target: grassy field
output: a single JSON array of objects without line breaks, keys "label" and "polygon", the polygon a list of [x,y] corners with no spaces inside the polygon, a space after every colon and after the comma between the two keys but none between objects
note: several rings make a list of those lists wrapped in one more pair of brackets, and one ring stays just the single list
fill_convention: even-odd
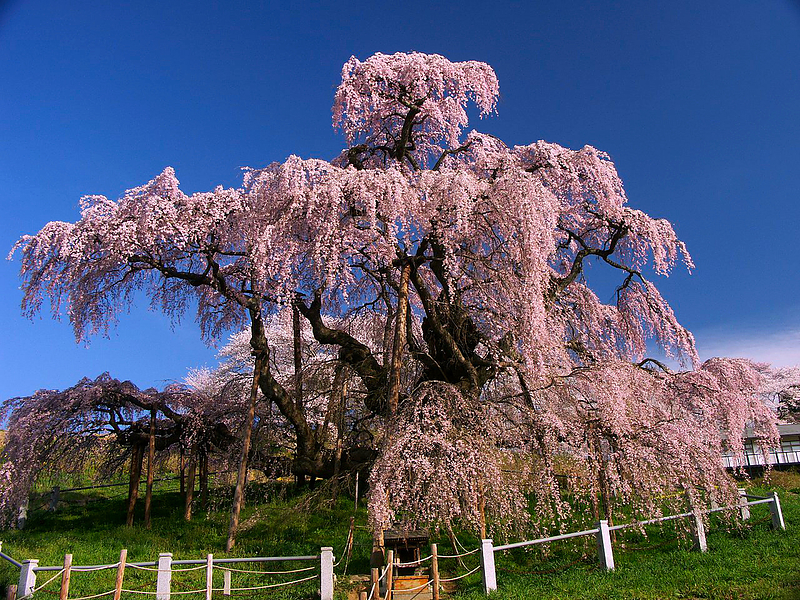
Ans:
[{"label": "grassy field", "polygon": [[[788,531],[772,532],[766,506],[753,507],[751,524],[740,529],[714,518],[708,537],[709,551],[706,555],[691,551],[689,541],[677,534],[673,525],[649,528],[647,537],[631,532],[615,539],[616,571],[606,574],[597,565],[593,538],[566,541],[529,551],[520,550],[497,554],[498,600],[532,598],[563,599],[648,599],[679,598],[777,600],[800,599],[800,474],[775,473],[770,484],[755,480],[749,485],[754,492],[779,491]],[[123,547],[128,549],[129,561],[155,561],[159,552],[171,551],[175,558],[203,558],[208,552],[221,556],[227,529],[227,498],[221,492],[211,498],[216,511],[196,511],[192,523],[183,522],[180,497],[175,484],[164,483],[154,498],[152,531],[141,527],[141,505],[135,527],[124,527],[125,488],[108,488],[87,493],[67,493],[57,513],[40,510],[47,497],[35,499],[26,530],[0,532],[4,551],[17,559],[38,558],[41,565],[61,565],[65,552],[74,554],[74,564],[114,563]],[[342,496],[335,505],[322,505],[310,493],[297,494],[289,484],[253,485],[234,556],[278,556],[318,554],[320,547],[332,545],[338,559],[346,539],[351,515],[356,521],[354,553],[344,577],[344,562],[337,569],[339,594],[343,599],[360,585],[348,579],[351,574],[368,574],[371,542],[363,507],[354,513],[352,499]],[[70,596],[77,597],[113,588],[113,571],[74,574]],[[465,600],[482,598],[479,572],[452,587],[450,595]],[[318,586],[312,581],[300,587],[272,590],[256,595],[265,598],[312,598]],[[125,587],[154,590],[154,573],[128,570]],[[174,576],[174,591],[202,588],[202,570]],[[0,586],[16,582],[18,570],[0,560]],[[233,586],[256,585],[280,580],[236,574]],[[442,564],[446,575],[460,572],[452,560]],[[453,554],[446,536],[438,540],[442,553]],[[478,540],[459,535],[466,548],[475,548]],[[467,570],[478,564],[476,554],[465,559]],[[287,563],[277,568],[297,568],[298,563]],[[50,577],[40,572],[38,584]]]}]

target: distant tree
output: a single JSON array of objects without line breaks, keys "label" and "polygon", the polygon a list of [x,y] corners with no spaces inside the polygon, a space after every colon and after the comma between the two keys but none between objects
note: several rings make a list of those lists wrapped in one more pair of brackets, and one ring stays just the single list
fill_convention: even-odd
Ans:
[{"label": "distant tree", "polygon": [[795,423],[800,422],[800,366],[782,367],[775,367],[766,363],[757,363],[756,366],[762,377],[760,392],[769,406],[776,411],[780,419]]},{"label": "distant tree", "polygon": [[[412,522],[443,523],[457,517],[476,524],[491,493],[500,523],[524,519],[522,494],[531,483],[543,522],[567,515],[554,474],[554,460],[565,451],[597,474],[574,479],[574,489],[590,497],[603,485],[613,494],[643,494],[640,506],[657,511],[656,487],[720,484],[724,492],[733,493],[719,462],[720,428],[736,443],[745,420],[758,422],[766,443],[775,438],[769,415],[753,402],[756,381],[741,363],[721,362],[692,373],[672,375],[644,360],[649,341],[685,365],[698,366],[694,342],[647,274],[667,275],[678,260],[692,268],[690,256],[669,223],[628,207],[621,179],[608,156],[590,146],[574,151],[546,141],[512,148],[490,135],[466,131],[469,102],[484,116],[494,112],[499,90],[494,70],[480,61],[453,63],[438,55],[397,53],[347,61],[333,104],[333,124],[344,132],[348,147],[333,162],[295,157],[246,173],[241,188],[185,195],[171,168],[115,202],[99,196],[84,197],[79,222],[47,224],[37,235],[20,239],[25,314],[34,315],[47,299],[56,315],[65,307],[79,340],[108,328],[140,290],[175,320],[195,303],[203,337],[213,341],[229,328],[248,325],[254,377],[227,548],[233,544],[246,474],[249,438],[259,391],[290,425],[294,440],[294,473],[328,477],[335,450],[308,411],[301,356],[292,352],[295,377],[290,381],[277,377],[265,320],[284,306],[297,310],[316,342],[329,350],[344,374],[358,383],[348,392],[375,421],[372,449],[381,452],[371,478],[370,514],[378,529],[402,512]],[[619,285],[611,303],[601,302],[584,275],[590,262],[619,275]],[[505,448],[538,461],[535,482],[521,481],[498,466]],[[456,474],[461,485],[434,484]],[[415,439],[415,422],[427,433]]]},{"label": "distant tree", "polygon": [[36,480],[42,473],[81,472],[89,461],[100,461],[102,471],[112,472],[129,459],[128,525],[132,524],[142,468],[150,437],[150,414],[157,416],[154,434],[154,449],[161,455],[178,448],[185,448],[193,463],[198,456],[202,462],[213,449],[226,450],[236,441],[230,430],[242,417],[242,402],[237,406],[222,401],[219,395],[212,399],[175,384],[161,391],[152,388],[141,390],[129,381],[118,381],[106,373],[93,380],[85,378],[66,390],[40,390],[30,396],[11,399],[0,405],[0,421],[7,420],[7,440],[0,453],[0,523],[9,523],[16,516],[16,510],[27,498]]}]

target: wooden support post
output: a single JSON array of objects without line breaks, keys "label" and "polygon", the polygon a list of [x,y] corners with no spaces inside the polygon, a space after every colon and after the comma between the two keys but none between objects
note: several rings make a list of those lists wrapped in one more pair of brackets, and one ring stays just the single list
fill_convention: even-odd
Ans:
[{"label": "wooden support post", "polygon": [[223,571],[223,596],[231,596],[231,571],[227,569]]},{"label": "wooden support post", "polygon": [[10,584],[7,588],[6,600],[15,600],[17,595],[17,585],[15,584]]},{"label": "wooden support post", "polygon": [[363,591],[362,590],[359,594],[359,600],[367,600],[368,597],[367,592]]},{"label": "wooden support post", "polygon": [[195,483],[195,475],[197,464],[197,448],[193,447],[190,452],[191,452],[188,463],[188,474],[186,484],[184,520],[191,521],[193,499]]},{"label": "wooden support post", "polygon": [[614,570],[615,566],[608,522],[607,520],[600,520],[598,524],[597,543],[599,561],[602,567],[607,570]]},{"label": "wooden support post", "polygon": [[59,600],[67,600],[69,593],[70,580],[71,576],[71,571],[73,556],[72,554],[66,554],[64,558],[64,564],[62,576],[61,585],[59,596]]},{"label": "wooden support post", "polygon": [[115,590],[113,597],[113,600],[120,600],[127,558],[127,549],[123,548],[120,553],[120,557],[116,575]]},{"label": "wooden support post", "polygon": [[387,560],[386,583],[386,593],[385,600],[391,600],[392,596],[393,579],[394,557],[394,551],[390,549],[387,553]]},{"label": "wooden support post", "polygon": [[439,579],[438,556],[438,548],[436,543],[431,544],[431,565],[432,577],[433,591],[432,589],[433,596],[433,600],[439,600],[439,586],[440,584]]},{"label": "wooden support post", "polygon": [[31,559],[22,561],[22,566],[20,570],[20,575],[17,592],[17,597],[20,598],[24,596],[28,596],[32,594],[35,587],[36,579],[36,572],[35,570],[38,566],[38,559]]},{"label": "wooden support post", "polygon": [[785,530],[785,525],[778,495],[776,492],[771,493],[772,501],[769,505],[771,516],[773,529]]},{"label": "wooden support post", "polygon": [[333,600],[334,594],[334,578],[333,567],[334,559],[332,547],[322,547],[320,557],[320,600]]},{"label": "wooden support post", "polygon": [[172,553],[159,553],[156,593],[156,600],[170,600],[171,586],[171,578],[172,572],[171,568],[172,558]]},{"label": "wooden support post", "polygon": [[132,447],[129,480],[128,505],[127,509],[126,526],[133,526],[135,505],[138,498],[138,491],[144,452],[144,446],[138,443]]},{"label": "wooden support post", "polygon": [[213,554],[207,554],[206,575],[206,600],[211,600],[212,596],[213,586]]},{"label": "wooden support post", "polygon": [[453,554],[457,557],[456,559],[459,565],[463,569],[467,569],[460,555],[458,543],[452,528],[448,523],[448,534],[451,545],[453,548]]},{"label": "wooden support post", "polygon": [[145,502],[144,524],[146,529],[151,529],[151,510],[153,486],[154,475],[155,447],[155,410],[151,409],[148,449],[147,474]]},{"label": "wooden support post", "polygon": [[202,448],[200,456],[200,470],[199,477],[200,499],[201,506],[203,510],[206,510],[208,505],[208,488],[209,470],[208,449],[206,448]]},{"label": "wooden support post", "polygon": [[182,444],[180,450],[180,491],[182,498],[185,494],[185,459],[184,448]]},{"label": "wooden support post", "polygon": [[749,506],[747,503],[747,494],[745,488],[738,488],[740,512],[740,516],[743,521],[749,520],[750,516],[750,511]]}]

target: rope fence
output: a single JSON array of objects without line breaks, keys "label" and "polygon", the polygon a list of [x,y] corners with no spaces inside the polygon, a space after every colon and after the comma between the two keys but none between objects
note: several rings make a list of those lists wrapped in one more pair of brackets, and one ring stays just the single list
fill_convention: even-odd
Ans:
[{"label": "rope fence", "polygon": [[479,547],[469,551],[458,554],[450,555],[439,555],[438,558],[451,559],[455,559],[460,558],[474,554],[480,551],[480,547]]},{"label": "rope fence", "polygon": [[461,575],[450,578],[440,578],[439,580],[441,583],[457,581],[466,577],[478,571],[481,567],[480,563],[478,566],[471,570]]},{"label": "rope fence", "polygon": [[742,520],[749,520],[751,506],[763,504],[769,505],[770,515],[762,520],[770,520],[774,530],[786,530],[778,495],[774,492],[769,496],[753,496],[740,489],[738,504],[707,509],[698,509],[692,506],[690,511],[656,518],[610,526],[607,520],[601,520],[596,528],[536,539],[500,545],[495,547],[490,539],[482,540],[481,553],[481,565],[483,569],[484,592],[488,594],[497,589],[495,553],[517,548],[588,536],[595,536],[597,541],[598,557],[601,567],[607,570],[615,570],[611,532],[634,528],[643,530],[644,526],[687,518],[695,548],[705,553],[708,549],[706,538],[706,525],[703,516],[724,511],[739,511]]},{"label": "rope fence", "polygon": [[[333,572],[334,559],[332,548],[322,547],[320,554],[307,556],[232,558],[215,559],[210,553],[205,560],[173,560],[170,553],[160,553],[158,562],[127,563],[127,550],[123,548],[118,562],[106,565],[72,566],[72,554],[66,554],[64,567],[38,566],[38,560],[27,560],[20,563],[20,580],[16,600],[28,600],[40,591],[58,595],[60,600],[89,600],[113,595],[113,600],[119,600],[123,593],[156,596],[158,600],[168,600],[173,596],[205,595],[206,600],[211,600],[214,591],[227,597],[241,595],[236,592],[250,592],[299,585],[315,580],[320,582],[320,600],[333,600],[334,577]],[[95,594],[69,597],[70,578],[73,573],[91,573],[105,570],[116,570],[116,583],[113,589]],[[136,589],[136,585],[124,585],[126,567],[141,572],[155,574],[155,589]],[[290,562],[314,560],[317,564],[295,568],[277,569],[239,568],[238,563]],[[259,581],[253,578],[289,576],[298,574],[297,578],[286,581]],[[221,572],[223,587],[214,586],[214,571]],[[200,587],[194,574],[205,571],[205,585]],[[37,586],[36,578],[38,573],[47,573],[49,578]],[[44,589],[60,578],[61,590]],[[241,578],[238,586],[232,585],[233,574]],[[189,581],[182,581],[181,576],[190,576]]]},{"label": "rope fence", "polygon": [[[351,519],[349,530],[340,555],[336,561],[331,547],[323,547],[316,555],[236,558],[215,558],[211,553],[201,560],[173,560],[171,553],[162,553],[155,562],[127,562],[127,550],[123,549],[117,562],[105,565],[72,565],[72,554],[65,555],[63,566],[39,566],[38,560],[18,561],[0,551],[0,557],[21,570],[16,600],[29,600],[39,592],[60,596],[58,600],[91,600],[108,596],[116,600],[123,594],[155,595],[158,600],[168,600],[173,596],[205,595],[206,600],[211,600],[215,592],[226,596],[245,596],[250,592],[301,585],[318,580],[321,600],[333,600],[334,569],[344,564],[342,576],[346,573],[354,545],[355,520]],[[439,554],[437,544],[430,544],[431,552],[427,556],[401,562],[393,550],[388,550],[387,563],[382,572],[376,568],[371,571],[369,593],[361,592],[361,600],[391,600],[396,584],[403,580],[396,592],[411,593],[431,588],[433,600],[438,600],[443,586],[463,580],[481,571],[485,593],[497,590],[495,556],[499,552],[585,537],[596,538],[599,563],[606,570],[614,570],[612,532],[637,529],[646,537],[644,526],[686,519],[696,548],[707,552],[706,533],[708,515],[738,510],[742,520],[749,520],[752,506],[767,505],[773,529],[785,529],[779,498],[775,492],[767,496],[756,496],[740,490],[738,503],[701,509],[690,506],[690,511],[643,520],[611,525],[603,519],[594,528],[494,546],[491,539],[482,539],[479,547],[468,550],[451,535],[454,554]],[[113,589],[89,595],[69,597],[71,575],[116,570],[116,582]],[[590,556],[585,546],[577,561],[549,571],[526,570],[526,574],[539,574],[564,570]],[[447,577],[441,577],[439,570],[441,560],[458,560],[453,568],[446,570]],[[470,569],[461,559],[477,554],[478,564]],[[276,568],[258,567],[258,563],[283,563]],[[139,580],[129,571],[128,581],[124,581],[127,568],[141,573]],[[46,574],[47,580],[37,585],[37,574]],[[315,564],[293,567],[290,562],[306,562]],[[53,584],[60,577],[62,585],[58,591]],[[204,570],[205,586],[197,585]],[[272,579],[289,576],[295,578],[284,581]],[[79,591],[91,591],[84,582]],[[401,575],[399,569],[413,569]],[[155,578],[155,591],[147,588],[153,584]],[[140,578],[149,578],[149,584]]]}]

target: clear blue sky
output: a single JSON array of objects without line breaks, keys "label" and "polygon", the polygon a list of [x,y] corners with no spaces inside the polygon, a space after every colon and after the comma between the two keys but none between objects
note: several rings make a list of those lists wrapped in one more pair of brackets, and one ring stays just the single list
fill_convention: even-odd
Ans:
[{"label": "clear blue sky", "polygon": [[[37,232],[48,220],[76,220],[80,195],[94,192],[114,197],[172,165],[187,192],[239,183],[239,166],[261,166],[294,153],[306,157],[333,158],[344,142],[330,127],[330,108],[342,65],[349,57],[412,50],[442,54],[452,60],[481,59],[496,68],[502,90],[498,116],[473,125],[516,145],[544,139],[575,148],[589,143],[610,153],[623,177],[633,206],[672,221],[698,263],[693,276],[678,272],[660,285],[682,322],[696,333],[701,355],[742,355],[784,363],[800,363],[800,311],[797,244],[800,191],[800,4],[786,0],[698,2],[471,2],[335,3],[159,1],[109,2],[21,0],[0,3],[0,199],[5,217],[0,222],[0,247],[4,254],[21,234]],[[18,264],[1,261],[0,272],[0,399],[31,392],[40,387],[63,387],[106,370],[145,386],[182,378],[188,367],[213,363],[215,350],[204,347],[192,318],[175,330],[142,302],[107,339],[95,338],[89,347],[75,345],[68,322],[53,321],[47,313],[32,323],[19,316]]]}]

